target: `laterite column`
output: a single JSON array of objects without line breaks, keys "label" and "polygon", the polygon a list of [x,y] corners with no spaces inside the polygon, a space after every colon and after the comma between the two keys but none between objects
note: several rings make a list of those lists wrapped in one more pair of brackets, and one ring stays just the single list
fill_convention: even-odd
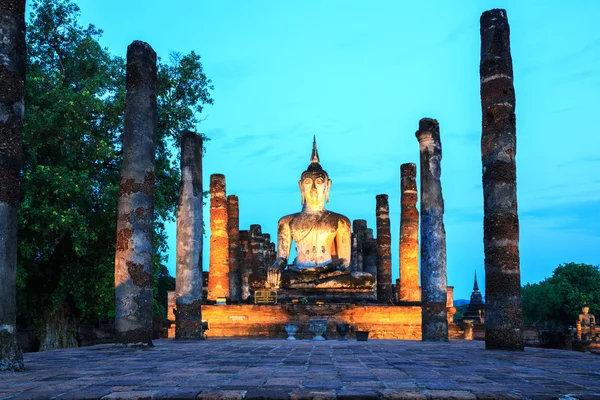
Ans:
[{"label": "laterite column", "polygon": [[140,41],[135,41],[127,48],[126,93],[125,120],[123,135],[123,161],[120,174],[115,269],[115,330],[117,343],[146,343],[152,346],[153,308],[153,268],[154,199],[155,183],[154,167],[155,159],[155,140],[157,132],[157,114],[156,91],[157,75],[156,54],[148,44]]},{"label": "laterite column", "polygon": [[440,180],[442,153],[438,122],[432,119],[424,118],[419,121],[419,129],[416,134],[420,147],[421,217],[421,268],[422,312],[422,341],[448,341],[448,329],[446,304],[447,296],[446,246],[446,237],[443,221],[444,205]]},{"label": "laterite column", "polygon": [[18,212],[20,201],[20,173],[22,158],[22,132],[24,113],[26,51],[25,32],[25,0],[0,0],[0,207],[0,371],[19,371],[24,369],[23,355],[17,338],[16,315],[16,291]]},{"label": "laterite column", "polygon": [[421,296],[419,284],[419,273],[418,264],[419,242],[418,238],[419,228],[419,213],[416,207],[417,199],[416,174],[416,164],[412,163],[401,164],[401,216],[400,233],[399,254],[400,266],[399,301],[417,302],[421,301]]},{"label": "laterite column", "polygon": [[228,221],[226,191],[225,176],[221,174],[213,174],[210,178],[210,227],[211,231],[210,244],[210,261],[208,291],[208,300],[215,300],[219,297],[229,297],[229,241],[227,229]]},{"label": "laterite column", "polygon": [[516,126],[512,60],[510,49],[510,31],[506,11],[501,9],[494,9],[483,13],[481,17],[481,56],[480,71],[482,114],[482,136],[481,140],[483,193],[484,199],[484,236],[486,305],[485,330],[486,349],[524,350],[521,294],[519,242],[519,224],[517,206],[516,167],[515,159],[516,151]]},{"label": "laterite column", "polygon": [[239,302],[241,299],[241,282],[240,259],[239,217],[239,201],[237,195],[229,195],[227,199],[228,229],[229,249],[229,267],[230,299],[234,302]]},{"label": "laterite column", "polygon": [[377,291],[378,303],[388,304],[393,301],[392,281],[391,260],[391,237],[389,211],[388,195],[384,194],[376,195],[376,212],[377,242],[377,256],[378,260],[377,277]]},{"label": "laterite column", "polygon": [[201,310],[202,292],[202,262],[203,228],[202,208],[203,204],[202,177],[202,137],[192,132],[186,132],[182,137],[180,162],[181,172],[181,179],[179,189],[177,221],[176,270],[176,325],[175,338],[180,339],[203,339]]}]

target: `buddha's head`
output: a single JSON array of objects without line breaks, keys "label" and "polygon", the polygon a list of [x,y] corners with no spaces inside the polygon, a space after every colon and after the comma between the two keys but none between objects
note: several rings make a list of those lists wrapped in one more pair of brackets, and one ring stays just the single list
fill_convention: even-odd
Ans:
[{"label": "buddha's head", "polygon": [[588,303],[584,303],[582,309],[583,314],[588,314],[589,310],[589,308],[587,304]]},{"label": "buddha's head", "polygon": [[331,182],[326,171],[321,167],[316,144],[316,138],[313,139],[313,148],[309,166],[307,168],[302,174],[299,183],[300,190],[302,198],[302,206],[307,205],[312,208],[324,206],[324,202],[328,202],[328,199]]}]

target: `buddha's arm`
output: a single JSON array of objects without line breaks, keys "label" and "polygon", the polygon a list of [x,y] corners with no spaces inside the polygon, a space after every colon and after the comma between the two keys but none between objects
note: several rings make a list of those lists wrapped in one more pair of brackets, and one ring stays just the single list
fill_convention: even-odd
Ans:
[{"label": "buddha's arm", "polygon": [[289,223],[290,223],[289,218],[285,217],[279,220],[278,227],[278,237],[277,258],[273,266],[283,270],[286,267],[290,252],[292,238]]},{"label": "buddha's arm", "polygon": [[345,267],[349,267],[351,258],[351,236],[350,223],[348,219],[343,217],[338,220],[338,228],[336,238],[336,245],[338,258],[345,260],[343,264]]}]

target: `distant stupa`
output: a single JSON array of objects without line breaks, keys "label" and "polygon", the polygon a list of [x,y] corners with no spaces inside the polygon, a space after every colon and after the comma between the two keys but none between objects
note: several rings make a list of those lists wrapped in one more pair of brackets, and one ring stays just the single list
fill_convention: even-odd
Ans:
[{"label": "distant stupa", "polygon": [[463,320],[472,320],[476,322],[482,322],[481,319],[480,310],[485,310],[485,305],[482,299],[482,295],[479,291],[477,280],[476,271],[475,271],[473,291],[470,298],[470,302],[466,311],[463,316]]}]

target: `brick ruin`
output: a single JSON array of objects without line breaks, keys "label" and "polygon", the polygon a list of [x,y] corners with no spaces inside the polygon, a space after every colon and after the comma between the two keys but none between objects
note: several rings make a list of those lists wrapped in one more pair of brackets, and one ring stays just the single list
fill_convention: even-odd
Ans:
[{"label": "brick ruin", "polygon": [[[210,193],[210,274],[202,272],[207,288],[200,315],[210,321],[211,333],[216,336],[283,336],[283,323],[292,321],[304,327],[313,316],[328,316],[330,331],[336,322],[353,323],[356,329],[370,329],[375,338],[417,339],[442,342],[457,337],[463,332],[453,323],[453,287],[447,286],[446,269],[446,240],[443,220],[444,208],[441,183],[441,145],[438,122],[432,119],[423,118],[416,133],[420,148],[420,216],[417,208],[416,165],[410,163],[401,165],[401,209],[399,266],[400,278],[394,286],[391,281],[391,233],[389,227],[389,207],[387,195],[376,195],[376,238],[364,220],[353,220],[351,234],[351,259],[348,269],[353,273],[368,273],[375,277],[374,297],[365,297],[353,302],[336,302],[335,296],[326,296],[327,304],[297,304],[298,299],[287,299],[275,304],[252,305],[256,291],[275,288],[266,276],[277,255],[269,234],[263,233],[260,225],[253,224],[246,230],[239,230],[239,199],[236,195],[226,196],[225,175],[215,174],[211,176]],[[508,25],[505,10],[490,10],[481,16],[481,43],[482,155],[484,199],[484,238],[487,294],[486,347],[500,349],[522,349],[522,321],[519,291],[518,217],[516,212],[514,95]],[[170,295],[169,308],[181,308],[176,296]],[[314,147],[311,165],[319,161]],[[418,259],[421,263],[421,287],[419,283]],[[468,326],[467,336],[473,336],[473,328]]]},{"label": "brick ruin", "polygon": [[[405,338],[441,341],[448,341],[453,289],[446,282],[446,242],[443,221],[444,209],[440,178],[441,145],[437,120],[421,119],[416,135],[420,146],[421,197],[420,218],[416,206],[415,164],[402,164],[401,172],[400,278],[395,291],[391,281],[391,239],[387,195],[376,196],[376,238],[364,219],[352,223],[352,257],[350,268],[353,272],[365,272],[377,277],[376,301],[300,305],[296,303],[251,306],[254,292],[267,288],[267,269],[276,259],[275,245],[259,225],[253,224],[246,230],[239,230],[239,201],[236,195],[226,196],[225,175],[212,174],[210,185],[210,276],[202,270],[201,140],[191,132],[185,134],[182,146],[182,180],[180,188],[177,248],[177,290],[169,298],[169,315],[177,321],[175,335],[181,338],[202,338],[201,319],[206,318],[214,325],[210,328],[225,335],[281,335],[283,323],[293,320],[303,325],[313,316],[328,316],[331,323],[352,321],[358,329],[370,328],[378,338]],[[485,323],[486,349],[523,350],[523,323],[520,296],[519,222],[517,209],[515,100],[509,26],[505,10],[493,9],[481,15],[481,54],[480,71],[482,118],[482,173],[484,204],[484,243],[487,299]],[[134,41],[127,49],[125,124],[123,134],[123,162],[120,175],[115,264],[115,329],[117,342],[152,344],[152,246],[154,195],[154,151],[157,126],[156,86],[157,80],[156,54],[146,42]],[[16,241],[14,210],[18,204],[18,185],[15,181],[14,159],[18,158],[22,117],[10,114],[0,126],[0,134],[11,130],[13,137],[5,133],[0,177],[6,184],[0,192],[0,214],[7,215],[8,241]],[[10,347],[14,337],[14,253],[4,252],[0,256],[5,262],[0,270],[6,277],[2,282],[2,303],[10,305],[0,315],[0,345]],[[15,111],[21,106],[24,70],[22,60],[13,60],[10,65],[14,81],[6,81],[18,98],[3,98],[5,108]],[[6,43],[16,48],[11,54],[24,59],[24,37],[8,38]],[[421,289],[418,284],[417,256],[419,221],[421,229]],[[15,353],[8,370],[22,368],[19,354]],[[18,16],[15,26],[22,26],[21,9],[18,13],[4,12],[8,17]],[[207,305],[224,299],[233,306]],[[3,346],[0,363],[8,359]]]}]

